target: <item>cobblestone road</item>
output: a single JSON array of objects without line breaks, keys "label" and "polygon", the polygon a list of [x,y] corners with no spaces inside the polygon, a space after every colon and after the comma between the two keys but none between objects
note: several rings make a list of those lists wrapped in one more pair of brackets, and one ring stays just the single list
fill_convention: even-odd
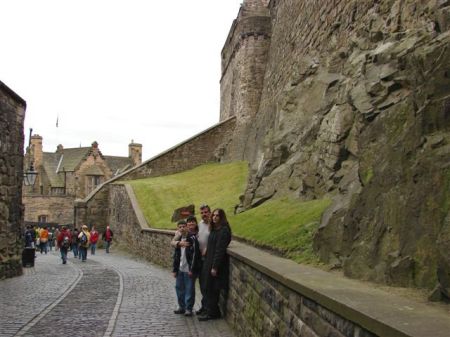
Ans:
[{"label": "cobblestone road", "polygon": [[67,265],[62,265],[59,256],[54,253],[46,255],[37,254],[35,268],[25,268],[23,276],[0,281],[0,336],[150,336],[154,337],[173,336],[204,336],[233,337],[232,333],[224,320],[200,322],[194,317],[187,317],[173,314],[176,304],[173,278],[168,271],[143,261],[117,253],[105,254],[101,251],[94,256],[88,256],[87,262],[83,263],[71,254]]}]

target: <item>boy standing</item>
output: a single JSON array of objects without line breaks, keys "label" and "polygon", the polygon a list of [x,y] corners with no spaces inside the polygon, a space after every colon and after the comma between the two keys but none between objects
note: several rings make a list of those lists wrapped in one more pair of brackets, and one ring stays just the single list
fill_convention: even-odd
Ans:
[{"label": "boy standing", "polygon": [[[186,221],[182,220],[178,222],[178,229],[181,234],[181,239],[175,251],[173,265],[173,275],[176,279],[176,292],[179,308],[173,312],[176,314],[183,314],[186,316],[192,316],[192,311],[195,300],[195,280],[200,270],[199,269],[201,256],[197,238],[196,236],[198,229],[195,217],[189,217],[186,225]],[[182,244],[186,241],[190,245],[186,247]]]}]

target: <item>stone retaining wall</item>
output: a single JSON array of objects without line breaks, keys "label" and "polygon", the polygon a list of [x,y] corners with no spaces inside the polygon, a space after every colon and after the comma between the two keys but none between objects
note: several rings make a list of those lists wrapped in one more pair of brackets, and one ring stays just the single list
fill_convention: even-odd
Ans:
[{"label": "stone retaining wall", "polygon": [[138,206],[133,190],[130,185],[116,184],[111,184],[109,191],[109,198],[111,202],[111,213],[109,219],[110,226],[113,230],[116,242],[130,250],[135,254],[159,265],[169,268],[172,266],[172,249],[170,249],[170,242],[175,232],[167,230],[158,230],[150,229],[145,219]]},{"label": "stone retaining wall", "polygon": [[22,99],[4,84],[0,81],[0,279],[14,276],[22,274],[21,257],[22,243],[21,236],[23,221],[22,189],[23,173],[23,158],[24,136],[23,124],[24,122],[26,102]]}]

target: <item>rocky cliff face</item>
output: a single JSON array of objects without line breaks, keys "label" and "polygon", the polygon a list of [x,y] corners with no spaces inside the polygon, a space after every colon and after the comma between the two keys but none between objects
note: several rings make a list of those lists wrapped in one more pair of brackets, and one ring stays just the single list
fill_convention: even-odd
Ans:
[{"label": "rocky cliff face", "polygon": [[433,298],[449,298],[450,287],[450,1],[438,0],[318,1],[281,0],[269,3],[272,25],[259,110],[251,119],[242,118],[233,141],[246,146],[230,146],[229,158],[245,156],[251,163],[252,173],[245,196],[244,207],[253,207],[275,196],[290,195],[307,200],[332,196],[333,203],[324,215],[315,237],[314,246],[322,260],[336,267],[341,267],[347,276],[395,285],[436,288]]}]

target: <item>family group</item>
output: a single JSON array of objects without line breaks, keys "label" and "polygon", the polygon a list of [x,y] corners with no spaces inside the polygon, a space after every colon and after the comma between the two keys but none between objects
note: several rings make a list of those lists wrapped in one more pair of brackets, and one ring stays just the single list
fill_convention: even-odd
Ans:
[{"label": "family group", "polygon": [[198,224],[196,216],[190,216],[185,220],[178,221],[177,230],[171,243],[175,250],[173,260],[173,275],[176,279],[175,286],[178,304],[178,308],[173,313],[182,314],[192,317],[195,300],[195,283],[198,278],[202,297],[200,309],[196,311],[199,321],[203,321],[220,318],[221,314],[219,306],[220,291],[228,288],[229,260],[226,250],[231,240],[231,229],[224,210],[219,208],[212,211],[208,205],[200,205],[201,220]]}]

